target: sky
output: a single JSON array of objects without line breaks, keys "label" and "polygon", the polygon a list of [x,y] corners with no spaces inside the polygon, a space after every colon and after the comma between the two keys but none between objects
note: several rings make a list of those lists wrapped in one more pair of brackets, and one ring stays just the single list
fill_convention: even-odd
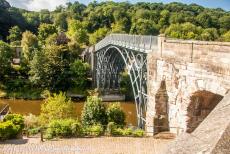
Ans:
[{"label": "sky", "polygon": [[[61,5],[65,5],[68,2],[73,2],[76,0],[7,0],[11,5],[16,7],[23,8],[29,10],[40,11],[38,10],[45,9],[54,10],[57,6]],[[195,3],[201,5],[205,7],[214,8],[221,8],[227,11],[230,11],[230,0],[128,0],[128,1],[132,3],[141,2],[161,2],[166,3],[175,2],[180,2],[188,4]],[[92,2],[92,0],[79,0],[79,2],[86,4],[87,4],[90,2]],[[127,0],[113,0],[117,2],[127,1]],[[97,0],[99,2],[104,1],[106,0]]]}]

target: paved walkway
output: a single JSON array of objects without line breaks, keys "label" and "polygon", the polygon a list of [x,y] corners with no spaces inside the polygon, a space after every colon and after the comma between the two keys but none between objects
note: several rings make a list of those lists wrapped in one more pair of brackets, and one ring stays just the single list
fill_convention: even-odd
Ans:
[{"label": "paved walkway", "polygon": [[13,140],[2,143],[0,143],[0,154],[53,154],[51,153],[60,154],[163,154],[169,142],[173,140],[164,140],[149,138],[143,138],[121,137],[101,137],[99,138],[82,138],[66,139],[55,141],[48,141],[41,143],[39,139],[35,139]]}]

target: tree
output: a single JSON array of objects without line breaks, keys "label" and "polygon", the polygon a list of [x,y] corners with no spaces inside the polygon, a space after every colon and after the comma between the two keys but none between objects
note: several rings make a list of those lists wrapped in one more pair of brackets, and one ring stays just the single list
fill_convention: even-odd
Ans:
[{"label": "tree", "polygon": [[60,92],[59,94],[53,94],[53,96],[49,95],[49,96],[41,106],[41,112],[40,117],[43,124],[45,124],[50,121],[53,120],[63,119],[67,118],[71,118],[75,117],[74,112],[74,105],[72,101],[68,98],[66,96],[64,93]]},{"label": "tree", "polygon": [[217,39],[218,37],[219,39],[219,36],[217,30],[214,28],[206,28],[208,29],[204,29],[201,35],[201,39],[204,40],[209,41],[213,41]]},{"label": "tree", "polygon": [[196,20],[199,24],[201,26],[204,28],[208,28],[212,26],[212,20],[208,13],[207,12],[203,12],[199,14],[196,18]]},{"label": "tree", "polygon": [[26,60],[29,61],[33,59],[35,49],[38,48],[38,40],[36,36],[37,35],[35,35],[29,31],[25,31],[22,35],[21,45],[23,50],[23,55]]},{"label": "tree", "polygon": [[89,96],[88,98],[87,96],[87,101],[85,102],[81,117],[83,125],[92,125],[97,124],[106,125],[107,123],[107,118],[105,105],[102,102],[101,98],[99,98],[96,96]]},{"label": "tree", "polygon": [[45,40],[51,35],[57,33],[58,31],[56,27],[57,26],[55,26],[51,24],[48,24],[44,23],[40,25],[38,29],[38,38],[41,44],[43,45],[45,44]]},{"label": "tree", "polygon": [[117,125],[124,126],[125,124],[125,114],[123,110],[121,108],[120,103],[114,103],[110,104],[107,110],[108,122],[113,122]]},{"label": "tree", "polygon": [[9,73],[10,75],[11,69],[11,64],[13,57],[14,54],[12,50],[8,44],[2,41],[0,41],[0,80],[3,80]]},{"label": "tree", "polygon": [[54,22],[55,26],[57,26],[60,30],[61,31],[66,31],[68,27],[67,18],[67,14],[65,12],[61,12],[61,13],[56,14],[54,18]]},{"label": "tree", "polygon": [[73,41],[74,41],[80,44],[81,45],[85,44],[86,46],[88,43],[89,37],[88,37],[86,29],[85,31],[85,27],[84,23],[81,22],[77,20],[70,20],[69,22],[68,31],[67,33],[69,37],[71,37]]},{"label": "tree", "polygon": [[157,26],[153,21],[145,19],[140,19],[135,23],[133,24],[130,31],[132,34],[147,35],[157,35],[159,31],[158,32],[158,28]]},{"label": "tree", "polygon": [[221,38],[222,41],[230,42],[230,29],[229,31],[222,35]]},{"label": "tree", "polygon": [[188,23],[178,24],[173,24],[168,27],[165,32],[166,36],[174,38],[191,39],[200,39],[200,36],[203,30],[201,27],[198,27],[191,23],[187,22]]},{"label": "tree", "polygon": [[90,67],[88,63],[84,63],[80,60],[75,60],[70,66],[71,75],[73,79],[74,85],[79,88],[81,89],[85,89],[87,86],[87,80],[88,82],[87,76],[90,69]]},{"label": "tree", "polygon": [[89,40],[90,44],[95,44],[101,40],[107,35],[108,31],[108,29],[106,28],[100,28],[92,34],[90,35]]},{"label": "tree", "polygon": [[30,81],[35,85],[44,88],[46,88],[52,91],[60,91],[60,90],[64,91],[66,90],[72,85],[70,73],[70,53],[66,47],[64,46],[49,45],[40,51],[37,51],[33,59],[30,63],[30,73],[29,71],[30,77]]},{"label": "tree", "polygon": [[17,26],[13,26],[15,27],[11,27],[11,29],[9,31],[9,37],[8,35],[7,40],[9,40],[11,44],[16,45],[20,45],[20,41],[22,36],[21,37],[22,33],[19,27]]}]

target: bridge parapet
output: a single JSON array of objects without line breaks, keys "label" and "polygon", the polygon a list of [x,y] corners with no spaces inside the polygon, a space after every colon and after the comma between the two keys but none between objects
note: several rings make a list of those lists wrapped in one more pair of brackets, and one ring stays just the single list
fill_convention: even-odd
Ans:
[{"label": "bridge parapet", "polygon": [[120,34],[111,34],[105,37],[105,38],[95,45],[95,51],[97,51],[111,44],[123,47],[134,50],[147,53],[158,49],[158,37],[156,36],[138,35]]},{"label": "bridge parapet", "polygon": [[160,39],[159,44],[161,44],[157,54],[153,55],[159,58],[161,58],[169,62],[192,63],[196,64],[210,72],[220,73],[221,74],[230,75],[230,43],[228,42],[213,42],[189,40],[167,39],[163,37],[161,38]]}]

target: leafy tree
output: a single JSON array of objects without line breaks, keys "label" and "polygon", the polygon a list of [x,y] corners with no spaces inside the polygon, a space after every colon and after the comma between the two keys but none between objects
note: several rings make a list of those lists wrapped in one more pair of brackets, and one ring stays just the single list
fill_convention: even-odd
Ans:
[{"label": "leafy tree", "polygon": [[40,115],[41,121],[44,125],[45,124],[50,121],[53,120],[63,119],[67,118],[71,118],[75,117],[74,112],[74,105],[72,101],[68,98],[66,96],[64,93],[60,92],[59,94],[53,94],[53,96],[49,95],[49,96],[41,106],[41,113]]},{"label": "leafy tree", "polygon": [[178,24],[173,24],[168,27],[165,32],[166,36],[175,38],[190,39],[200,39],[200,35],[201,35],[203,29],[200,27],[198,27],[191,23],[187,22],[188,23]]},{"label": "leafy tree", "polygon": [[136,23],[132,25],[130,32],[133,34],[148,35],[157,35],[158,33],[158,28],[156,24],[152,21],[144,19],[139,19]]},{"label": "leafy tree", "polygon": [[3,80],[3,78],[10,74],[11,70],[11,64],[13,57],[14,54],[12,50],[8,44],[2,41],[0,41],[0,80]]},{"label": "leafy tree", "polygon": [[56,14],[54,18],[54,22],[55,26],[57,26],[60,30],[61,31],[66,31],[68,27],[67,18],[67,14],[65,12],[61,12],[61,13]]},{"label": "leafy tree", "polygon": [[23,54],[24,58],[28,61],[32,60],[32,57],[33,59],[35,49],[38,48],[38,41],[37,36],[32,33],[29,31],[25,31],[22,35],[21,45],[23,50]]},{"label": "leafy tree", "polygon": [[230,42],[230,29],[229,31],[222,35],[221,38],[223,41]]},{"label": "leafy tree", "polygon": [[108,122],[113,122],[117,125],[124,126],[125,124],[125,114],[123,110],[121,108],[120,103],[114,103],[110,104],[107,110]]},{"label": "leafy tree", "polygon": [[80,88],[81,89],[85,89],[87,86],[87,80],[88,82],[87,76],[90,69],[90,67],[88,63],[84,63],[80,60],[77,60],[73,62],[70,66],[71,75],[73,79],[74,84],[75,86]]},{"label": "leafy tree", "polygon": [[36,52],[34,57],[32,61],[30,63],[30,73],[29,71],[30,77],[30,81],[36,85],[40,87],[47,88],[53,91],[64,90],[68,89],[71,85],[70,75],[69,68],[70,63],[69,58],[69,54],[70,54],[66,47],[62,46],[51,45],[46,47],[40,51]]},{"label": "leafy tree", "polygon": [[94,44],[98,42],[104,38],[107,34],[108,33],[108,29],[106,28],[100,28],[92,34],[90,35],[89,40],[90,44]]},{"label": "leafy tree", "polygon": [[9,36],[6,38],[12,43],[10,44],[16,45],[20,45],[20,41],[22,36],[21,37],[22,33],[19,27],[17,26],[12,27],[9,31]]},{"label": "leafy tree", "polygon": [[213,41],[219,38],[219,36],[217,30],[214,28],[207,28],[206,30],[205,28],[201,35],[201,39],[204,40],[209,41]]},{"label": "leafy tree", "polygon": [[69,21],[68,32],[67,32],[68,34],[73,40],[74,41],[82,45],[83,44],[88,44],[88,40],[89,40],[87,33],[86,29],[85,31],[85,27],[84,23],[81,22],[77,20],[71,20]]},{"label": "leafy tree", "polygon": [[98,124],[106,125],[107,123],[107,118],[105,105],[103,104],[101,99],[96,96],[89,96],[88,98],[87,96],[87,101],[85,102],[84,107],[82,113],[82,117],[81,117],[83,125],[92,125],[100,123]]},{"label": "leafy tree", "polygon": [[45,44],[45,40],[51,35],[57,33],[58,31],[56,27],[57,26],[51,25],[53,24],[49,24],[43,23],[45,24],[41,24],[38,29],[38,38],[41,43],[41,44]]},{"label": "leafy tree", "polygon": [[219,23],[221,28],[228,30],[230,30],[230,23],[229,25],[230,21],[230,14],[223,16],[220,18],[219,19]]},{"label": "leafy tree", "polygon": [[204,28],[208,28],[212,26],[212,19],[208,13],[204,12],[200,13],[196,18],[196,20],[199,24],[201,26]]}]

